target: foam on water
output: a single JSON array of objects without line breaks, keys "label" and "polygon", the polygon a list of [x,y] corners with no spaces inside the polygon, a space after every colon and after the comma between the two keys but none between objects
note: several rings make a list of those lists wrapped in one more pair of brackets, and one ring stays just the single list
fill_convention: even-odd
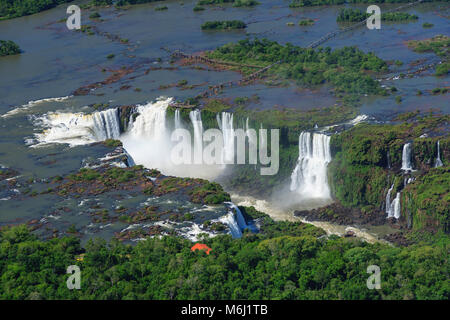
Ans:
[{"label": "foam on water", "polygon": [[117,139],[120,134],[118,113],[118,109],[107,109],[109,110],[93,113],[95,114],[73,113],[57,113],[51,112],[35,119],[35,124],[46,129],[43,132],[34,134],[37,144],[32,145],[32,147],[42,146],[55,143],[68,144],[72,146],[82,145],[105,140],[106,139]]},{"label": "foam on water", "polygon": [[28,103],[21,106],[13,109],[2,115],[1,117],[4,118],[10,117],[19,114],[24,113],[28,111],[35,106],[43,103],[52,102],[59,102],[64,101],[72,97],[73,96],[66,96],[62,97],[48,98],[30,101]]}]

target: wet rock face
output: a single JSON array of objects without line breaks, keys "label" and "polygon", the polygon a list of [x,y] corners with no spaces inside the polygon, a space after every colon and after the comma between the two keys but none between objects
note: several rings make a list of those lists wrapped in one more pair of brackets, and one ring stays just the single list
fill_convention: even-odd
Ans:
[{"label": "wet rock face", "polygon": [[122,132],[123,132],[127,131],[130,121],[132,115],[135,111],[135,107],[133,106],[120,106],[118,109],[119,116],[120,130]]},{"label": "wet rock face", "polygon": [[301,217],[311,221],[326,221],[341,225],[382,225],[386,223],[386,218],[384,213],[377,210],[372,210],[368,212],[364,212],[357,208],[346,208],[338,203],[334,203],[328,206],[316,209],[310,210],[294,211],[294,216]]}]

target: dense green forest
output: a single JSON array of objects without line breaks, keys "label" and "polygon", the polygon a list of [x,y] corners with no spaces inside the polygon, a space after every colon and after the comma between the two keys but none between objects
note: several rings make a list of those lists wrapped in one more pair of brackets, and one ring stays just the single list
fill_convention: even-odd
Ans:
[{"label": "dense green forest", "polygon": [[74,0],[0,0],[0,19],[7,19],[14,18],[37,13],[46,10],[53,8],[60,4],[65,3],[71,2]]},{"label": "dense green forest", "polygon": [[[372,15],[357,9],[348,8],[344,8],[339,11],[339,13],[337,18],[337,22],[357,22],[362,21],[370,17]],[[386,13],[381,13],[381,20],[386,21],[413,21],[418,19],[417,15],[401,12],[390,12]]]},{"label": "dense green forest", "polygon": [[295,46],[289,43],[283,46],[274,41],[263,39],[248,40],[248,39],[225,45],[209,53],[210,58],[241,63],[265,66],[278,61],[283,60],[281,64],[275,66],[269,71],[284,78],[296,80],[299,85],[307,86],[328,83],[332,84],[338,91],[356,94],[375,94],[383,92],[378,82],[368,74],[387,71],[387,64],[372,53],[365,53],[355,47],[345,47],[341,49],[331,50],[331,48],[308,49]]},{"label": "dense green forest", "polygon": [[21,51],[18,45],[12,41],[8,40],[0,40],[0,56],[14,55],[17,54],[21,53]]},{"label": "dense green forest", "polygon": [[232,20],[228,21],[208,21],[202,24],[201,27],[202,30],[221,30],[238,29],[242,29],[246,28],[246,24],[242,21],[236,20]]},{"label": "dense green forest", "polygon": [[[437,299],[448,300],[450,288],[449,283],[448,240],[432,245],[421,244],[403,248],[398,248],[380,244],[368,244],[355,239],[339,238],[319,239],[314,227],[296,223],[282,222],[278,232],[277,222],[268,234],[257,234],[245,233],[243,239],[234,239],[226,235],[202,240],[213,250],[209,255],[199,251],[191,252],[192,242],[180,238],[169,236],[141,241],[135,246],[125,245],[116,241],[109,243],[99,239],[89,242],[84,250],[76,238],[57,238],[47,241],[38,240],[25,226],[3,229],[0,233],[0,299]],[[381,269],[381,290],[369,290],[365,284],[369,276],[366,272],[368,265],[378,265]],[[68,290],[65,283],[69,276],[65,270],[72,264],[81,268],[81,290]]]}]

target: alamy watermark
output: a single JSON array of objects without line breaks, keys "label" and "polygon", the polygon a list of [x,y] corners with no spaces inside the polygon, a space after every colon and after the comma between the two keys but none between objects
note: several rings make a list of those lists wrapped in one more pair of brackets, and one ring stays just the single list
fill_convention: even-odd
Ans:
[{"label": "alamy watermark", "polygon": [[67,269],[66,273],[72,275],[67,279],[66,284],[68,289],[70,290],[77,289],[81,289],[81,272],[80,268],[76,265],[70,265]]},{"label": "alamy watermark", "polygon": [[367,14],[372,14],[366,21],[367,28],[371,30],[376,29],[381,29],[381,10],[379,6],[375,5],[371,5],[366,9]]},{"label": "alamy watermark", "polygon": [[260,164],[268,167],[261,167],[260,170],[261,175],[274,175],[278,173],[279,167],[279,129],[270,129],[270,156],[268,150],[268,129],[259,129],[259,140],[255,129],[232,129],[228,130],[210,129],[200,133],[194,133],[194,144],[192,147],[192,139],[190,131],[182,128],[175,129],[171,136],[172,142],[178,142],[171,150],[171,160],[173,164],[178,165],[204,164],[209,165],[245,164],[248,157],[248,164],[252,164],[256,165],[259,159]]},{"label": "alamy watermark", "polygon": [[70,5],[67,9],[66,14],[71,14],[66,21],[66,25],[69,30],[74,30],[74,29],[78,30],[81,29],[81,9],[76,5]]},{"label": "alamy watermark", "polygon": [[369,265],[367,268],[367,273],[371,274],[367,280],[366,284],[368,289],[381,289],[381,270],[379,266],[375,265]]}]

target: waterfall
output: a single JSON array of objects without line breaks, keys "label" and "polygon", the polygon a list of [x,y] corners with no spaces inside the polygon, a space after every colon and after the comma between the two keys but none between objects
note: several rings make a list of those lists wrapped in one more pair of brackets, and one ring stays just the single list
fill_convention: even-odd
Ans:
[{"label": "waterfall", "polygon": [[219,217],[219,221],[225,224],[229,227],[233,238],[241,238],[242,236],[242,232],[235,217],[235,215],[233,211],[230,211],[228,214],[220,218]]},{"label": "waterfall", "polygon": [[386,213],[388,214],[387,218],[391,218],[393,217],[397,219],[401,218],[400,217],[400,192],[397,192],[395,199],[391,202],[390,199],[390,195],[394,187],[394,182],[388,191],[386,197]]},{"label": "waterfall", "polygon": [[194,163],[197,164],[202,164],[203,142],[203,128],[201,116],[201,111],[199,110],[192,110],[194,111],[190,111],[189,116],[193,126],[194,132]]},{"label": "waterfall", "polygon": [[391,161],[389,151],[389,149],[386,154],[387,156],[387,163],[388,169],[391,169]]},{"label": "waterfall", "polygon": [[440,143],[438,139],[437,144],[437,157],[435,162],[435,166],[436,168],[439,167],[443,166],[443,163],[440,158]]},{"label": "waterfall", "polygon": [[388,213],[388,217],[392,216],[391,215],[391,206],[390,195],[394,187],[394,182],[388,191],[386,197],[386,213]]},{"label": "waterfall", "polygon": [[222,132],[223,140],[223,148],[222,159],[223,163],[228,164],[234,162],[234,137],[233,118],[233,114],[226,112],[222,112],[222,115],[221,119],[218,113],[217,115],[217,119],[219,127]]},{"label": "waterfall", "polygon": [[327,176],[327,164],[331,161],[330,142],[330,137],[324,134],[317,133],[301,132],[299,139],[299,155],[296,167],[292,173],[290,190],[298,193],[307,198],[331,198],[330,193]]},{"label": "waterfall", "polygon": [[140,105],[137,107],[137,111],[139,114],[133,122],[132,122],[128,132],[128,136],[136,138],[143,138],[155,141],[160,141],[169,135],[166,125],[166,113],[168,105],[171,100],[170,99],[166,100],[160,100],[154,103],[149,103],[145,105]]},{"label": "waterfall", "polygon": [[120,135],[120,127],[119,122],[118,109],[109,109],[101,112],[96,112],[92,114],[76,113],[57,113],[51,112],[39,117],[35,118],[34,123],[40,127],[47,128],[43,132],[34,134],[38,143],[33,147],[56,143],[68,144],[71,146],[83,145],[100,141],[107,139],[117,139]]},{"label": "waterfall", "polygon": [[402,165],[401,170],[408,171],[413,171],[412,166],[411,158],[412,154],[412,145],[411,143],[407,143],[403,146],[402,157]]},{"label": "waterfall", "polygon": [[399,219],[400,217],[400,192],[397,192],[396,197],[393,201],[391,205],[391,212],[394,218]]},{"label": "waterfall", "polygon": [[242,213],[238,207],[234,203],[230,202],[225,202],[225,204],[229,206],[232,210],[233,208],[236,216],[237,223],[239,227],[242,230],[244,230],[249,227],[248,226]]},{"label": "waterfall", "polygon": [[219,221],[229,226],[233,238],[238,238],[242,237],[242,231],[248,228],[253,232],[258,232],[258,229],[253,225],[248,225],[242,213],[238,207],[234,203],[230,202],[224,202],[224,204],[228,206],[230,210],[228,214],[220,218],[219,217]]},{"label": "waterfall", "polygon": [[117,139],[120,135],[120,126],[119,122],[118,109],[110,109],[100,112],[93,113],[94,131],[96,136],[98,140]]},{"label": "waterfall", "polygon": [[175,111],[175,116],[174,120],[175,124],[175,129],[179,129],[182,128],[181,120],[180,111],[181,110],[177,109]]}]

